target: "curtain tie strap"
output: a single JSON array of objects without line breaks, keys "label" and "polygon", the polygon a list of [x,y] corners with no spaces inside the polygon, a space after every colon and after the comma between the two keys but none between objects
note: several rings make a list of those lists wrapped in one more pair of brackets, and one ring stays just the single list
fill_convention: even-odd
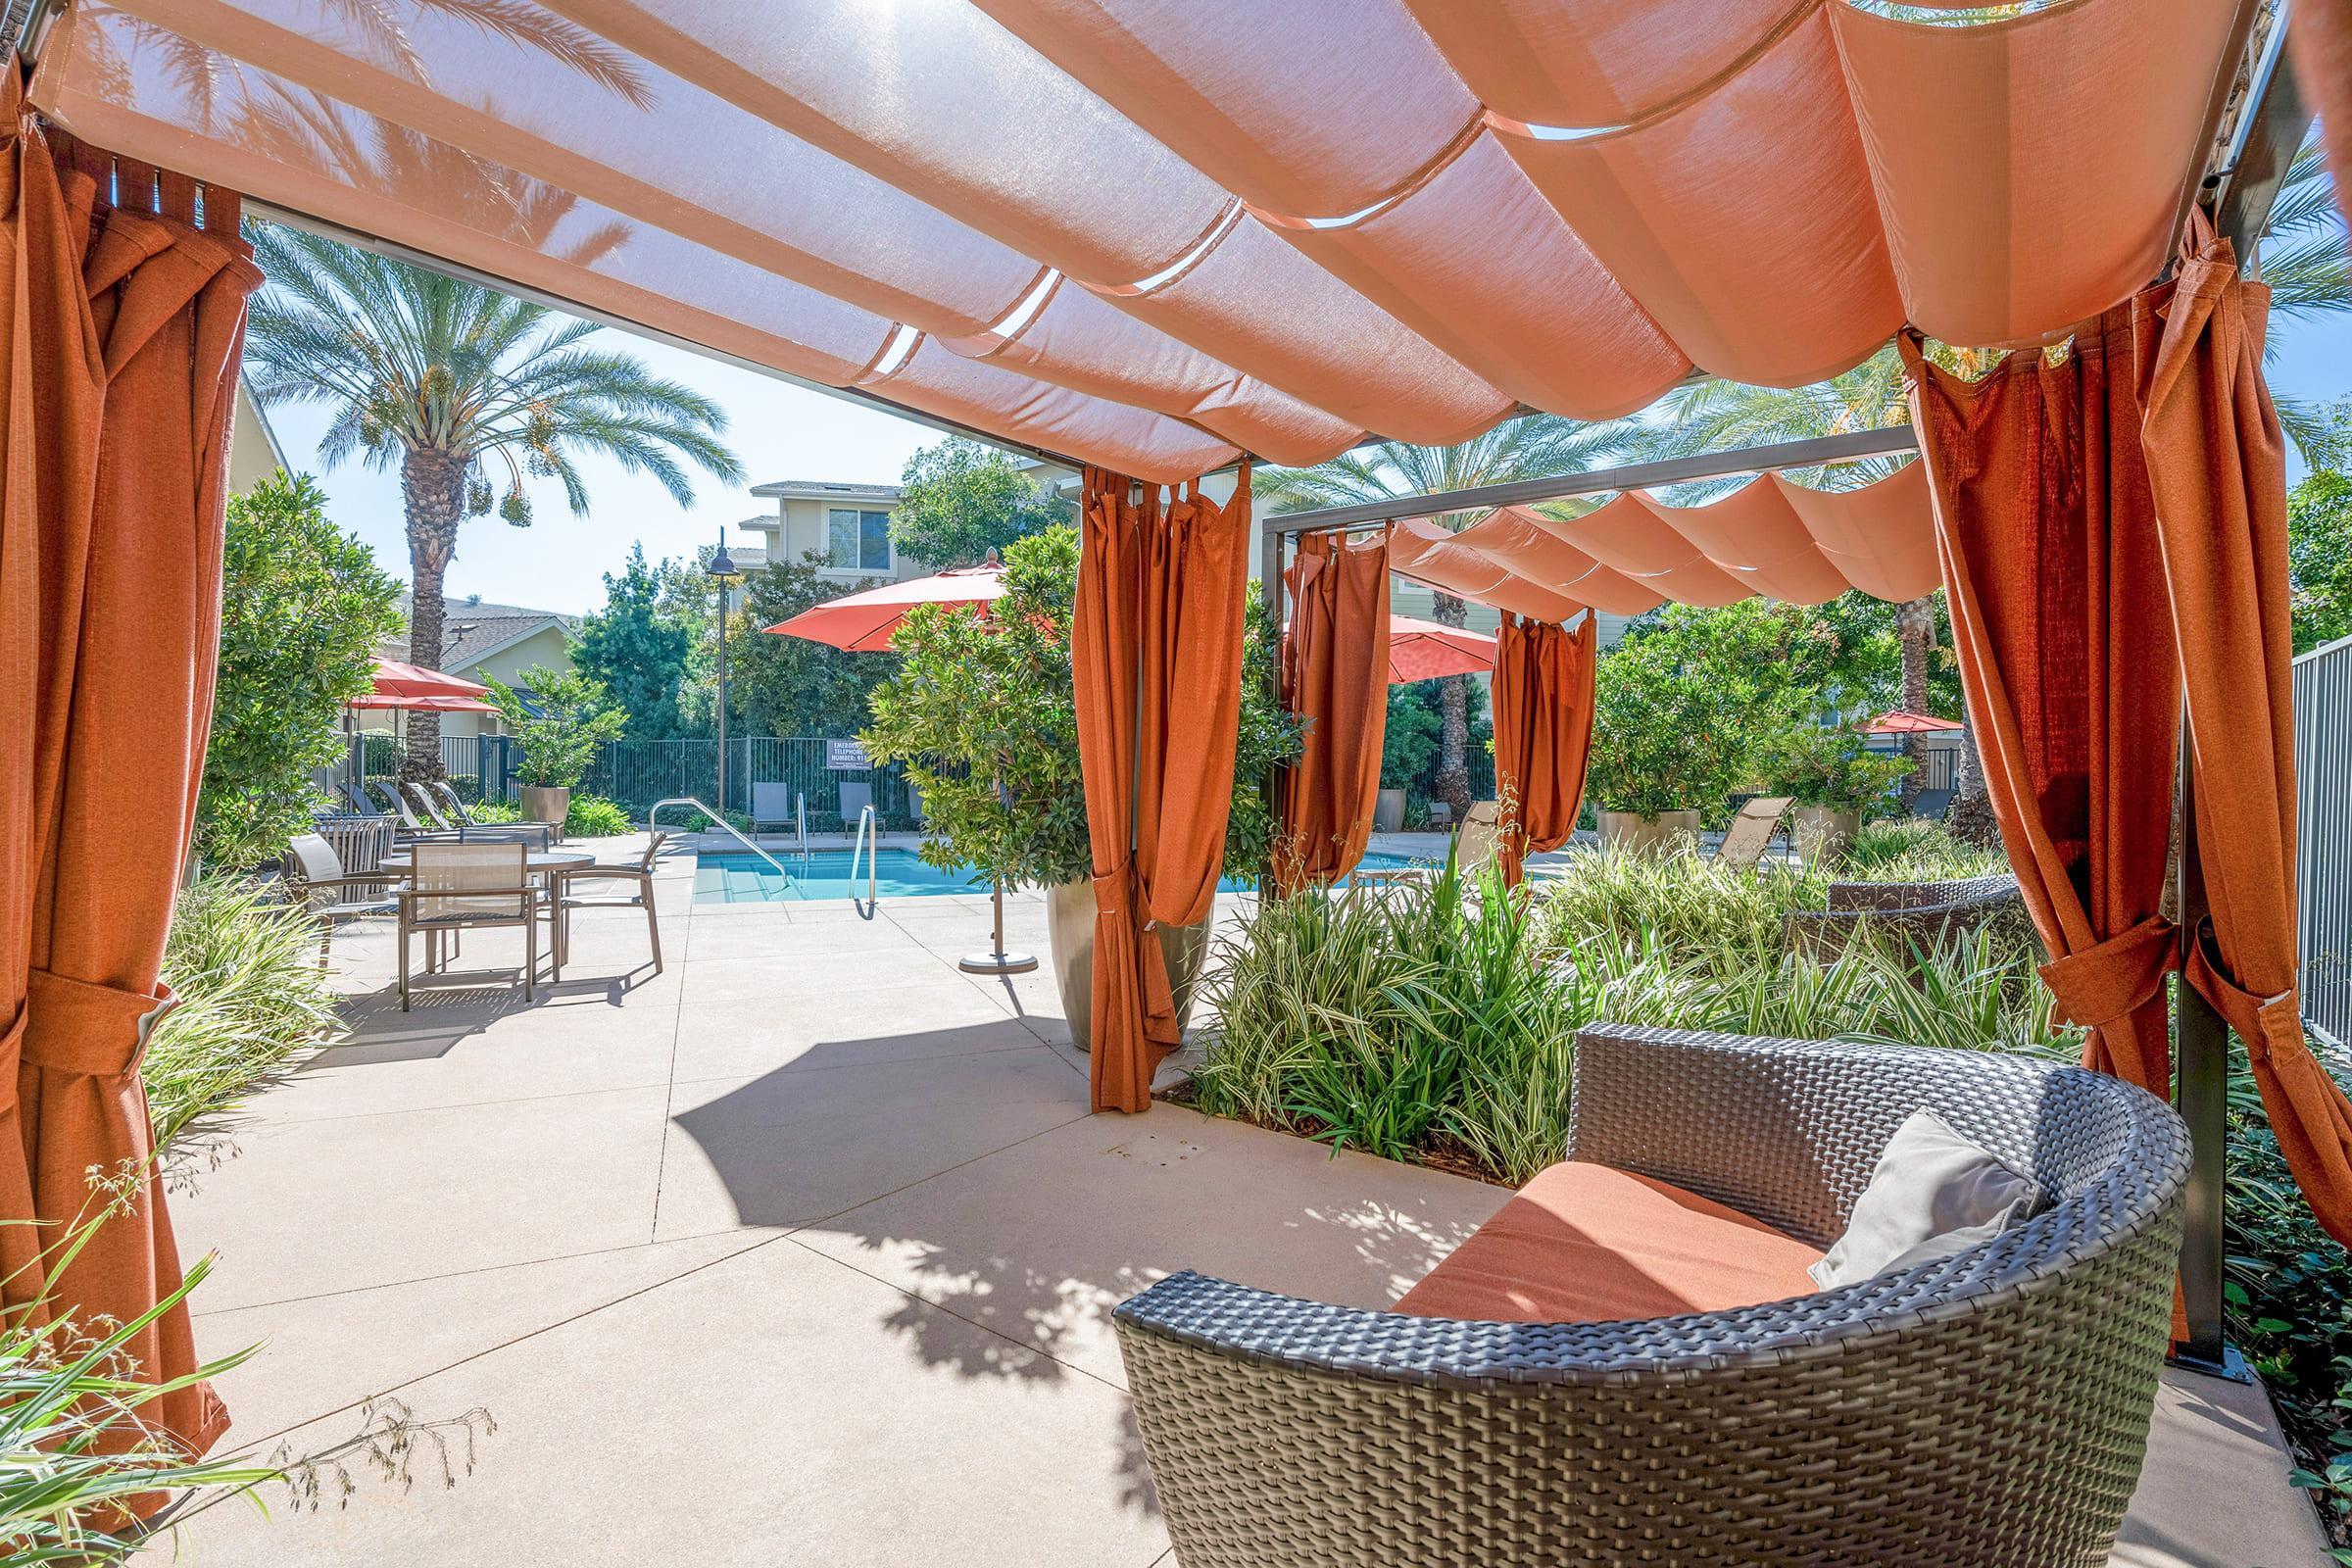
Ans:
[{"label": "curtain tie strap", "polygon": [[2164,976],[2178,968],[2177,927],[2162,915],[2151,915],[2126,930],[2039,967],[2039,972],[2057,1001],[2059,1011],[2069,1022],[2096,1029],[2122,1018],[2158,997]]},{"label": "curtain tie strap", "polygon": [[2224,970],[2210,921],[2201,924],[2198,941],[2190,947],[2186,969],[2187,980],[2215,1006],[2231,1028],[2246,1044],[2250,1058],[2259,1064],[2281,1053],[2301,1052],[2308,1049],[2300,1013],[2298,993],[2294,987],[2268,997],[2244,989]]},{"label": "curtain tie strap", "polygon": [[29,973],[21,1060],[43,1069],[106,1078],[124,1076],[136,1071],[154,1026],[177,1002],[169,987],[159,984],[156,994],[77,980],[36,968]]}]

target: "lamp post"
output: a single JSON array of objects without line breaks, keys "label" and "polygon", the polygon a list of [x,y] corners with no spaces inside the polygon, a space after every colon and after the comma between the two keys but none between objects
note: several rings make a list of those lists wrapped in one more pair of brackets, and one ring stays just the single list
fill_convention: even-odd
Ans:
[{"label": "lamp post", "polygon": [[714,554],[707,567],[707,575],[716,584],[718,607],[717,626],[716,782],[716,810],[723,821],[726,809],[726,642],[729,587],[741,576],[727,550],[722,527]]}]

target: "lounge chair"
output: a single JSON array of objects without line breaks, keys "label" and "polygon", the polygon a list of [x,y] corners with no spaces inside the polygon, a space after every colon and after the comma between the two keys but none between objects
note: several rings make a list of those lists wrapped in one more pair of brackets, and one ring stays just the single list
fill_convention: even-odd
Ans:
[{"label": "lounge chair", "polygon": [[320,941],[318,963],[322,972],[327,965],[332,932],[337,925],[356,918],[391,916],[397,912],[395,901],[382,876],[351,871],[327,837],[315,833],[296,835],[289,843],[283,874],[288,892],[311,917],[319,921]]},{"label": "lounge chair", "polygon": [[[2104,1563],[2141,1467],[2168,1333],[2189,1145],[2181,1120],[2155,1098],[2111,1076],[2001,1054],[1600,1026],[1583,1031],[1574,1054],[1571,1151],[1390,1312],[1323,1304],[1182,1271],[1117,1307],[1114,1320],[1147,1456],[1177,1557],[1189,1568],[1311,1561],[1332,1568],[1652,1562],[1690,1568],[1878,1563],[1978,1568]],[[1655,1241],[1771,1291],[1776,1271],[1832,1245],[1897,1126],[1925,1106],[2042,1189],[2041,1212],[1955,1254],[1821,1292],[1798,1269],[1783,1299],[1645,1315],[1601,1301],[1605,1287],[1664,1290],[1637,1261],[1650,1243],[1605,1202],[1562,1203],[1569,1194],[1611,1195],[1658,1223]],[[1595,1306],[1527,1321],[1511,1297]],[[1425,1314],[1443,1299],[1476,1309]]]},{"label": "lounge chair", "polygon": [[538,956],[538,921],[545,894],[530,882],[527,866],[528,846],[521,842],[459,843],[417,842],[411,852],[411,883],[396,894],[399,919],[399,983],[402,1010],[411,1010],[411,936],[421,931],[427,938],[427,971],[439,966],[439,938],[465,930],[517,925],[523,930],[526,956],[521,974],[525,1002],[532,1000]]},{"label": "lounge chair", "polygon": [[438,808],[438,819],[456,829],[464,840],[516,837],[545,849],[551,848],[561,833],[562,824],[539,821],[518,821],[511,823],[482,823],[475,821],[464,800],[446,780],[426,780],[416,784]]},{"label": "lounge chair", "polygon": [[756,781],[751,786],[751,811],[752,825],[755,832],[768,826],[796,824],[795,793],[789,782]]},{"label": "lounge chair", "polygon": [[[1458,871],[1466,882],[1484,870],[1495,858],[1500,836],[1499,802],[1492,800],[1472,802],[1456,838],[1455,855]],[[1403,867],[1356,869],[1348,874],[1349,887],[1375,887],[1392,884],[1428,882],[1436,877],[1435,867],[1416,865]]]},{"label": "lounge chair", "polygon": [[1915,797],[1911,807],[1911,813],[1915,816],[1932,820],[1940,820],[1945,816],[1956,793],[1950,789],[1929,789],[1922,791]]},{"label": "lounge chair", "polygon": [[1756,868],[1774,836],[1781,831],[1783,821],[1793,803],[1793,798],[1763,797],[1749,800],[1742,806],[1714,852],[1712,864],[1730,869],[1751,871]]},{"label": "lounge chair", "polygon": [[451,816],[427,781],[411,781],[403,786],[405,797],[414,806],[408,820],[416,822],[420,814],[431,826],[425,831],[461,842],[519,842],[547,849],[553,841],[548,823],[530,823],[474,825],[461,816]]},{"label": "lounge chair", "polygon": [[363,788],[366,796],[381,808],[383,813],[395,822],[395,836],[404,843],[437,840],[455,841],[459,836],[455,831],[444,826],[429,825],[396,781],[377,779],[367,781]]},{"label": "lounge chair", "polygon": [[[557,869],[553,878],[557,914],[554,942],[554,973],[559,980],[568,956],[570,910],[581,909],[640,907],[644,910],[654,972],[659,975],[663,967],[652,877],[655,862],[668,835],[652,831],[641,857],[633,863],[600,863]],[[576,892],[580,883],[620,883],[625,891]]]}]

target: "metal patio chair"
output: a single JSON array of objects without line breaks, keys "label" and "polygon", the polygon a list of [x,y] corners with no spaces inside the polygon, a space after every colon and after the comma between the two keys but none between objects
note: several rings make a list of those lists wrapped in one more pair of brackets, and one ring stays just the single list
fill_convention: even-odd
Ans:
[{"label": "metal patio chair", "polygon": [[[603,863],[558,868],[551,877],[556,905],[556,926],[554,940],[554,973],[558,980],[568,957],[569,914],[574,909],[642,907],[645,915],[654,972],[659,975],[663,968],[653,884],[654,863],[669,834],[650,832],[646,847],[635,862]],[[621,883],[627,891],[574,893],[575,883]]]},{"label": "metal patio chair", "polygon": [[516,838],[543,849],[552,848],[561,824],[538,821],[518,821],[511,823],[484,823],[475,821],[463,799],[446,780],[417,781],[412,788],[420,790],[434,807],[437,819],[457,832],[466,841]]},{"label": "metal patio chair", "polygon": [[318,961],[321,971],[327,966],[332,932],[338,924],[354,919],[396,914],[396,904],[381,873],[352,872],[325,836],[316,833],[294,836],[285,855],[284,879],[288,891],[309,915],[319,922],[320,940]]},{"label": "metal patio chair", "polygon": [[521,974],[525,1002],[533,1000],[538,954],[538,924],[544,894],[531,881],[527,868],[528,845],[514,840],[494,843],[417,842],[411,851],[411,884],[396,895],[399,911],[399,980],[402,1010],[411,1008],[411,936],[421,931],[427,938],[427,972],[440,966],[439,940],[465,930],[517,925],[523,930],[526,956]]}]

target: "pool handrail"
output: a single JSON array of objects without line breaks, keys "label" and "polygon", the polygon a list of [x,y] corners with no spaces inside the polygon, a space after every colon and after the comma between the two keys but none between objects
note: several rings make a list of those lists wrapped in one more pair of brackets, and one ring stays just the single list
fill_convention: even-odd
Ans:
[{"label": "pool handrail", "polygon": [[706,817],[774,868],[789,888],[793,879],[783,864],[736,828],[717,812],[697,798],[689,797],[672,797],[658,802],[648,810],[647,821],[649,830],[657,825],[656,818],[660,810],[669,806],[692,806]]},{"label": "pool handrail", "polygon": [[865,847],[869,875],[869,894],[866,902],[868,912],[878,908],[878,837],[874,808],[869,802],[861,809],[846,879],[853,889],[851,897],[855,904],[854,885],[858,848],[861,844]]}]

